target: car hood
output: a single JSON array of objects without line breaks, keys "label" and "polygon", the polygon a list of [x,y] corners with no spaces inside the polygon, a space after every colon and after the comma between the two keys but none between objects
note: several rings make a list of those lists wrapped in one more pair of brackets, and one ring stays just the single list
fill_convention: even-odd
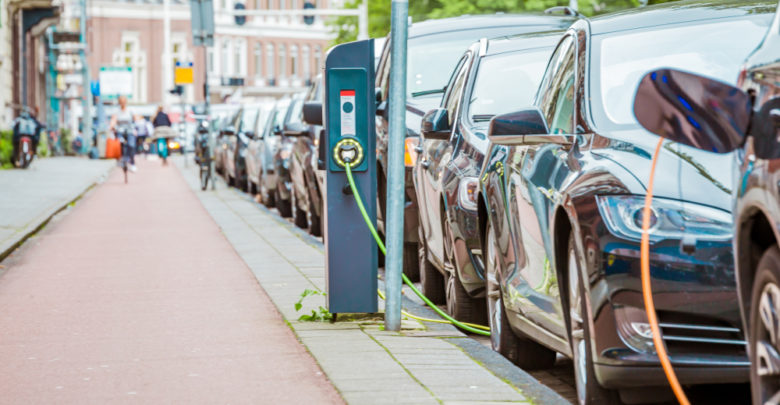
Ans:
[{"label": "car hood", "polygon": [[[665,141],[660,151],[656,169],[654,187],[654,196],[692,202],[732,212],[732,192],[737,164],[736,152],[725,154],[717,154],[700,150],[670,141]],[[641,129],[611,132],[609,137],[595,136],[590,150],[594,155],[609,159],[621,166],[634,177],[647,190],[653,155],[659,138]]]}]

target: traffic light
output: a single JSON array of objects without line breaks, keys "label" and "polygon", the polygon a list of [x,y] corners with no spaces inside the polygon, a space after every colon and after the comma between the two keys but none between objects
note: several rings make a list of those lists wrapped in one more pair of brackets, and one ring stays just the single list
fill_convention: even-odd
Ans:
[{"label": "traffic light", "polygon": [[176,85],[173,89],[169,90],[170,93],[176,95],[180,96],[183,94],[184,90],[184,89],[183,85]]}]

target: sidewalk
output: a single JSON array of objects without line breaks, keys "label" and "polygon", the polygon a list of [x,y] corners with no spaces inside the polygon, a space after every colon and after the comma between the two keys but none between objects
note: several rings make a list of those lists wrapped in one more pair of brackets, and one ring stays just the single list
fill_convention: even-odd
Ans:
[{"label": "sidewalk", "polygon": [[77,198],[102,178],[116,163],[112,160],[90,160],[82,158],[56,157],[57,158],[35,159],[30,167],[24,170],[0,170],[0,260],[9,254],[22,241],[48,220],[51,216]]},{"label": "sidewalk", "polygon": [[66,215],[59,217],[14,255],[0,281],[0,378],[3,387],[0,403],[252,403],[326,404],[343,402],[310,355],[298,341],[238,255],[188,187],[175,167],[140,159],[138,173],[131,175],[129,184],[124,184],[121,172],[115,169],[107,180],[84,198]]},{"label": "sidewalk", "polygon": [[[380,320],[365,320],[334,323],[297,321],[300,315],[324,305],[323,296],[311,296],[305,299],[303,309],[297,313],[293,306],[305,289],[324,290],[324,255],[321,245],[243,194],[228,188],[220,180],[216,191],[201,192],[194,167],[184,168],[176,160],[184,177],[240,256],[245,261],[280,312],[347,402],[351,404],[405,404],[526,403],[563,404],[567,401],[492,351],[448,326],[444,327],[434,324],[424,326],[415,321],[404,320],[402,333],[384,331]],[[413,312],[426,316],[432,316],[416,305]],[[408,308],[416,304],[406,299],[404,305]],[[473,357],[476,353],[482,353],[478,359]],[[490,370],[482,364],[491,363]]]}]

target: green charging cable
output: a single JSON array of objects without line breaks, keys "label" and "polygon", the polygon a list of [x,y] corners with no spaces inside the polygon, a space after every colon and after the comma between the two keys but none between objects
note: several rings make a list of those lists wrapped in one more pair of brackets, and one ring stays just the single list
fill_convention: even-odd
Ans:
[{"label": "green charging cable", "polygon": [[[443,311],[439,308],[417,289],[403,272],[401,275],[405,284],[411,288],[413,292],[433,310],[450,323],[465,331],[485,336],[490,336],[490,329],[485,326],[460,322]],[[386,255],[386,249],[384,243],[378,234],[366,211],[352,175],[350,162],[346,162],[344,166],[348,181],[356,202],[365,222],[373,236],[380,250]],[[444,321],[421,318],[402,311],[403,314],[415,319],[432,322],[444,322]],[[384,299],[383,294],[379,290],[379,295]]]}]

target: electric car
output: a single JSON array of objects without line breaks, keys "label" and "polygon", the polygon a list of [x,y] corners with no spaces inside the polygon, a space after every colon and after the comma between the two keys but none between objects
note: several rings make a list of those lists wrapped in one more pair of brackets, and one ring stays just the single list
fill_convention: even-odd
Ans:
[{"label": "electric car", "polygon": [[[293,198],[293,216],[295,224],[302,228],[308,229],[309,233],[315,236],[320,236],[322,232],[321,222],[323,206],[321,191],[325,185],[321,181],[325,177],[318,174],[318,148],[323,128],[319,125],[313,125],[303,121],[303,112],[301,108],[301,117],[288,125],[284,132],[285,136],[293,138],[293,148],[290,166],[290,174],[292,182]],[[304,98],[304,103],[321,102],[323,95],[322,84],[322,76],[318,75]]]},{"label": "electric car", "polygon": [[227,147],[224,158],[225,174],[228,184],[236,187],[242,190],[248,190],[248,180],[245,156],[247,147],[250,140],[254,137],[254,132],[259,119],[265,119],[267,115],[264,106],[257,104],[245,104],[238,113],[236,132],[236,136],[226,138]]},{"label": "electric car", "polygon": [[737,169],[730,185],[732,192],[735,236],[733,242],[739,305],[750,354],[752,400],[754,404],[774,403],[780,395],[780,337],[778,333],[780,318],[780,204],[777,181],[780,156],[777,134],[780,127],[780,85],[777,79],[780,74],[780,14],[778,12],[762,44],[751,54],[739,76],[741,91],[720,81],[672,69],[649,72],[639,86],[635,100],[635,111],[639,122],[650,131],[665,138],[715,153],[727,153],[737,149]]},{"label": "electric car", "polygon": [[279,147],[273,157],[273,167],[277,177],[275,198],[276,200],[276,207],[282,217],[293,217],[293,203],[294,195],[292,192],[292,181],[290,173],[290,167],[294,141],[294,137],[284,136],[284,131],[298,126],[302,121],[303,94],[297,94],[292,98],[288,108],[285,112],[281,127],[283,132],[279,138]]},{"label": "electric car", "polygon": [[[757,46],[771,22],[775,4],[751,2],[697,2],[683,1],[632,10],[575,22],[558,44],[543,77],[534,106],[492,118],[488,133],[491,142],[477,207],[489,217],[482,230],[485,249],[487,300],[492,347],[526,369],[552,366],[556,351],[573,358],[578,400],[584,404],[605,404],[642,395],[650,386],[655,393],[668,384],[656,356],[644,307],[640,279],[640,247],[642,211],[655,142],[637,123],[631,103],[638,82],[648,69],[670,66],[734,81],[741,61]],[[734,154],[716,155],[676,143],[662,147],[654,189],[650,262],[653,293],[665,344],[682,384],[741,382],[748,380],[749,366],[738,306],[733,264],[731,194]]]},{"label": "electric car", "polygon": [[[418,204],[414,190],[411,168],[414,163],[422,115],[439,105],[449,76],[464,51],[472,43],[484,37],[496,37],[522,33],[567,28],[575,19],[570,16],[538,15],[491,15],[487,16],[466,16],[420,22],[411,25],[408,32],[407,99],[406,113],[407,135],[405,146],[405,194],[403,267],[405,274],[414,280],[418,279],[420,255],[418,247]],[[388,36],[376,72],[377,99],[376,120],[377,146],[377,176],[378,204],[377,229],[384,235],[386,206],[388,131],[389,127],[388,112],[390,65],[390,41]],[[570,15],[574,12],[566,8],[549,9],[554,14],[559,10]]]},{"label": "electric car", "polygon": [[251,190],[259,195],[262,203],[268,207],[274,207],[276,203],[277,175],[274,165],[274,157],[280,146],[284,118],[290,104],[290,98],[279,99],[270,112],[262,127],[258,126],[256,134],[249,143],[246,156],[247,172]]},{"label": "electric car", "polygon": [[509,39],[481,40],[470,47],[461,57],[449,82],[440,107],[430,111],[423,117],[420,142],[421,151],[412,172],[419,209],[420,246],[421,250],[420,273],[421,287],[428,298],[438,302],[446,302],[448,312],[458,320],[479,323],[486,321],[482,248],[479,226],[480,219],[477,210],[478,180],[488,145],[487,132],[489,121],[494,116],[513,111],[532,103],[553,48],[564,32],[559,30],[543,34],[528,34]]}]

